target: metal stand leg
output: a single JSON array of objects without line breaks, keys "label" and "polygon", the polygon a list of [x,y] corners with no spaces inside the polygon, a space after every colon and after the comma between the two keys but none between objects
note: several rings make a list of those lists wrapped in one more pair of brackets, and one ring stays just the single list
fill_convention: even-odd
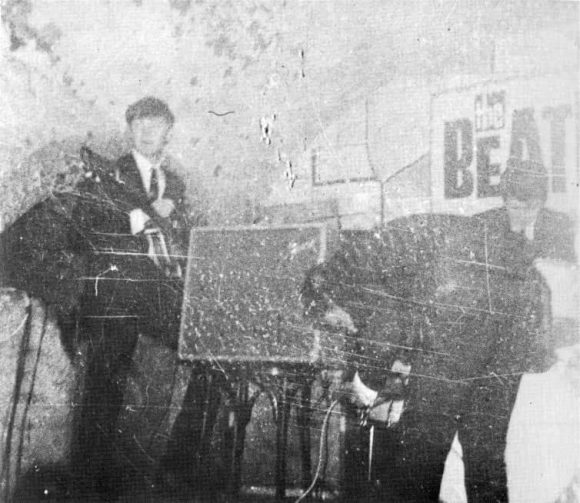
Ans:
[{"label": "metal stand leg", "polygon": [[210,400],[212,389],[213,377],[211,373],[208,373],[207,380],[204,384],[204,397],[203,401],[201,427],[199,433],[199,437],[197,440],[199,448],[198,447],[195,472],[200,475],[205,464],[209,462],[209,455],[211,444],[211,435],[208,435],[208,417],[210,413]]},{"label": "metal stand leg", "polygon": [[286,465],[287,443],[287,437],[291,404],[291,400],[293,393],[289,388],[287,378],[283,376],[282,391],[279,397],[279,405],[277,421],[277,447],[276,470],[276,496],[279,501],[285,499],[286,481]]},{"label": "metal stand leg", "polygon": [[226,476],[228,481],[228,493],[234,498],[238,497],[241,486],[241,477],[246,428],[251,419],[251,415],[254,402],[254,398],[249,398],[249,393],[248,391],[249,383],[245,381],[236,385],[235,394],[235,402],[229,413],[228,423],[228,427],[225,433],[226,456],[225,465],[228,467]]},{"label": "metal stand leg", "polygon": [[312,481],[311,449],[310,426],[310,422],[312,414],[311,399],[311,382],[303,384],[301,388],[301,402],[297,412],[297,418],[301,450],[302,478],[302,487],[305,491],[311,485]]},{"label": "metal stand leg", "polygon": [[212,443],[213,435],[219,408],[221,403],[221,391],[224,387],[219,375],[209,372],[206,377],[203,386],[202,417],[195,420],[199,422],[199,430],[196,432],[198,436],[194,441],[198,444],[198,448],[195,463],[195,476],[199,490],[205,494],[212,495],[217,491],[213,478],[212,461]]}]

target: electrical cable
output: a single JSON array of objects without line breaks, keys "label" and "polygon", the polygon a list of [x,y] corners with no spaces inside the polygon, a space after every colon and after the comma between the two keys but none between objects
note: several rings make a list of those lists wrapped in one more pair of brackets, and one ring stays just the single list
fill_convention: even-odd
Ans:
[{"label": "electrical cable", "polygon": [[328,408],[326,413],[322,424],[320,440],[319,447],[319,456],[318,463],[314,478],[311,484],[299,498],[294,503],[301,503],[312,491],[315,487],[318,481],[322,467],[323,463],[323,453],[325,441],[326,430],[328,426],[329,419],[333,409],[334,409],[339,402],[339,400],[335,399]]}]

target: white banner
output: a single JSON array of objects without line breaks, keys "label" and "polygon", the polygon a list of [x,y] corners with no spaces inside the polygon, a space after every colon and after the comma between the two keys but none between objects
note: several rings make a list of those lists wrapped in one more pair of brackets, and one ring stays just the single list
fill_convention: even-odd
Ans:
[{"label": "white banner", "polygon": [[509,157],[541,161],[549,176],[549,190],[548,207],[574,214],[578,206],[578,109],[576,79],[554,76],[499,81],[453,90],[434,96],[432,100],[431,126],[431,179],[433,211],[472,214],[501,204],[498,190],[499,178]]}]

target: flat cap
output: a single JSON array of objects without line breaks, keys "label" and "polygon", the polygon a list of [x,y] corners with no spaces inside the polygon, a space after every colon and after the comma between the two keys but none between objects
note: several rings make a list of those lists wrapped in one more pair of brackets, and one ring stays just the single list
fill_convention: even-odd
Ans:
[{"label": "flat cap", "polygon": [[152,96],[147,96],[130,105],[126,111],[126,119],[128,124],[130,124],[136,119],[147,117],[162,117],[168,121],[172,125],[175,123],[175,118],[168,105],[160,99]]},{"label": "flat cap", "polygon": [[500,191],[503,198],[512,197],[521,201],[539,200],[546,201],[548,193],[548,179],[546,170],[541,162],[529,160],[523,160],[515,158],[509,158],[505,169],[500,178]]}]

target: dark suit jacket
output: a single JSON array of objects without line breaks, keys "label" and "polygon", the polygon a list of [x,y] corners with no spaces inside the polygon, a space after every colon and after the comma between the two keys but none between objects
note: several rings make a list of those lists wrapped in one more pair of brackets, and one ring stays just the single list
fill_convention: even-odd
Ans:
[{"label": "dark suit jacket", "polygon": [[113,163],[91,152],[85,152],[86,162],[90,166],[89,176],[78,188],[78,195],[72,218],[79,238],[73,247],[80,253],[90,255],[90,266],[85,283],[82,311],[88,321],[104,316],[134,316],[138,318],[141,332],[157,337],[164,333],[173,336],[178,333],[177,327],[182,287],[179,280],[167,277],[162,269],[158,268],[148,256],[149,245],[146,235],[131,235],[130,212],[138,208],[150,216],[156,225],[163,231],[171,254],[183,254],[187,251],[189,224],[184,202],[184,185],[172,171],[165,170],[166,186],[164,197],[173,199],[176,209],[169,218],[161,218],[155,212],[143,187],[139,172],[132,155],[126,155]]},{"label": "dark suit jacket", "polygon": [[167,240],[183,252],[187,251],[189,229],[193,225],[200,225],[204,222],[190,221],[184,199],[185,187],[180,178],[168,168],[162,167],[166,180],[164,197],[174,200],[175,208],[169,218],[163,218],[156,213],[143,186],[140,174],[132,154],[127,154],[113,163],[88,150],[85,154],[87,158],[86,162],[91,166],[90,177],[79,186],[81,197],[76,209],[76,219],[98,249],[104,246],[124,251],[147,252],[147,242],[144,237],[131,235],[130,212],[139,208],[150,217],[153,224],[162,230]]},{"label": "dark suit jacket", "polygon": [[161,167],[165,175],[166,183],[163,197],[172,200],[176,206],[169,218],[163,218],[158,215],[151,206],[147,194],[144,189],[139,171],[133,155],[129,153],[118,160],[115,165],[115,179],[123,185],[127,195],[127,203],[141,209],[152,218],[159,227],[171,234],[171,238],[177,240],[181,247],[187,246],[187,237],[190,224],[184,199],[185,187],[179,176],[165,166]]},{"label": "dark suit jacket", "polygon": [[510,229],[509,218],[506,207],[501,207],[478,214],[474,218],[486,227],[489,241],[496,246],[503,247],[513,245],[513,254],[518,255],[525,254],[528,260],[539,258],[557,259],[572,262],[576,262],[576,257],[574,245],[574,228],[569,218],[564,214],[543,208],[539,212],[534,228],[534,239],[531,241],[516,235]]}]

